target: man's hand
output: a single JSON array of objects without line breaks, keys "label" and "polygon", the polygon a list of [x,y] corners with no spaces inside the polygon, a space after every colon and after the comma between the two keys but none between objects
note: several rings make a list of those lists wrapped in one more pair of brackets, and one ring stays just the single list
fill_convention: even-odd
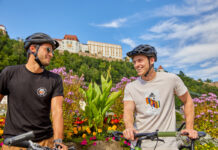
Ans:
[{"label": "man's hand", "polygon": [[55,147],[61,150],[68,150],[68,147],[62,143],[55,143]]},{"label": "man's hand", "polygon": [[183,129],[185,130],[181,130],[181,134],[183,134],[188,133],[188,137],[192,139],[197,139],[198,137],[198,132],[196,130],[190,129]]},{"label": "man's hand", "polygon": [[135,140],[134,137],[134,133],[138,133],[136,129],[132,128],[126,128],[123,132],[124,139],[125,138],[129,140],[133,140],[131,141]]}]

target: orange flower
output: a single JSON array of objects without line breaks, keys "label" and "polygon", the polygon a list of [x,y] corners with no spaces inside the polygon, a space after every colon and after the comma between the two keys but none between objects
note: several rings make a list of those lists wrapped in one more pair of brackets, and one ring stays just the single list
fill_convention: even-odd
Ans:
[{"label": "orange flower", "polygon": [[95,132],[93,132],[93,136],[96,136],[97,133]]},{"label": "orange flower", "polygon": [[84,134],[83,133],[82,138],[86,138],[86,134]]}]

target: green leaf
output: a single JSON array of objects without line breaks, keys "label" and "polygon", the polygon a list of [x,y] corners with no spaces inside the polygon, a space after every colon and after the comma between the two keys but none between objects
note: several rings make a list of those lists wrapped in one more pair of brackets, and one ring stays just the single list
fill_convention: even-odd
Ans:
[{"label": "green leaf", "polygon": [[107,101],[106,104],[107,106],[110,102],[111,104],[111,101],[113,101],[119,97],[121,95],[122,91],[120,90],[116,92],[112,92],[110,96],[109,96]]}]

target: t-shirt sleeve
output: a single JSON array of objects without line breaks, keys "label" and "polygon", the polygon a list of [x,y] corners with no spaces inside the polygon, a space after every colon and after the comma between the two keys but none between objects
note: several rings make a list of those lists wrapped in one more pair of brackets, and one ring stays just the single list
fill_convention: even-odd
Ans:
[{"label": "t-shirt sleeve", "polygon": [[52,96],[52,97],[59,96],[64,96],[63,91],[63,85],[62,78],[59,76],[58,75],[55,85],[54,90]]},{"label": "t-shirt sleeve", "polygon": [[0,74],[0,94],[4,95],[8,95],[9,94],[8,87],[8,76],[9,78],[8,72],[8,68],[6,68],[3,70],[2,71]]},{"label": "t-shirt sleeve", "polygon": [[175,89],[174,89],[177,96],[181,96],[185,94],[188,90],[186,86],[185,87],[183,80],[182,82],[181,78],[176,75],[174,76],[175,82]]},{"label": "t-shirt sleeve", "polygon": [[131,92],[130,87],[130,86],[131,85],[127,84],[124,91],[124,96],[123,101],[133,101],[133,100],[130,90]]}]

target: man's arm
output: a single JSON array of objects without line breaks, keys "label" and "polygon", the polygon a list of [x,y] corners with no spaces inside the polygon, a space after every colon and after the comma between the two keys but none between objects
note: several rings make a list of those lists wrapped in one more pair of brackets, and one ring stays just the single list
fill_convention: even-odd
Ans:
[{"label": "man's arm", "polygon": [[0,94],[0,104],[2,100],[4,96],[5,95]]},{"label": "man's arm", "polygon": [[62,106],[63,100],[63,96],[57,96],[53,98],[52,97],[51,106],[52,118],[53,122],[54,138],[55,139],[63,139],[63,113]]},{"label": "man's arm", "polygon": [[[53,124],[54,136],[54,140],[59,139],[63,139],[63,131],[64,127],[63,118],[63,111],[62,107],[63,101],[63,96],[55,96],[57,97],[53,97],[51,103],[51,108]],[[63,150],[67,150],[67,147],[61,143],[57,143],[61,145]]]},{"label": "man's arm", "polygon": [[132,132],[136,132],[135,128],[133,127],[134,119],[133,114],[134,116],[135,107],[135,103],[132,101],[124,101],[124,112],[123,116],[124,118],[125,130],[123,132],[124,137],[127,139],[134,140],[134,133]]},{"label": "man's arm", "polygon": [[186,122],[186,129],[182,131],[182,133],[187,132],[189,133],[189,137],[192,138],[197,138],[197,131],[194,130],[194,104],[192,99],[188,91],[186,93],[181,96],[179,96],[180,100],[184,103],[184,111]]}]

